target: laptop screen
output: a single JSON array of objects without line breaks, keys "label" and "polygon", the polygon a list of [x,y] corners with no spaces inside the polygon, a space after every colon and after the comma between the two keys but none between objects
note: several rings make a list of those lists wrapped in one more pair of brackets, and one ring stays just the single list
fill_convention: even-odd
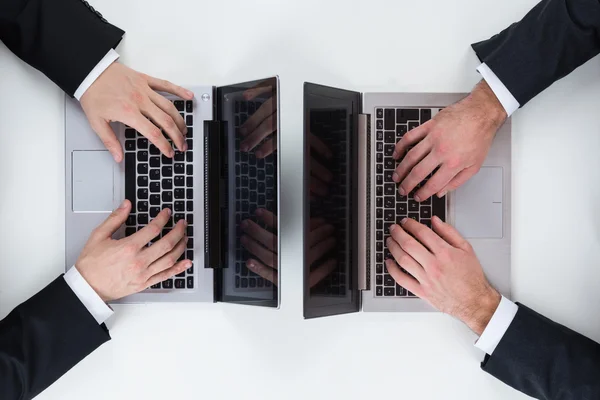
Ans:
[{"label": "laptop screen", "polygon": [[225,268],[217,269],[217,297],[219,301],[274,307],[278,306],[278,289],[279,283],[278,268],[279,258],[278,221],[279,160],[278,143],[278,81],[276,77],[263,80],[248,82],[217,88],[217,120],[221,122],[226,140],[227,163],[226,174],[227,210],[222,216],[226,242]]},{"label": "laptop screen", "polygon": [[356,248],[357,222],[357,188],[356,183],[357,169],[357,126],[361,94],[307,83],[304,88],[304,136],[305,140],[304,165],[304,317],[309,318],[358,311],[359,303]]}]

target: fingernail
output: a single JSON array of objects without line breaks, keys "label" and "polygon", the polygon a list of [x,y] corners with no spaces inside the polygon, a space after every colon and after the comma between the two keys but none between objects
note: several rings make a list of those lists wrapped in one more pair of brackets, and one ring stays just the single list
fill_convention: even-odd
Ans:
[{"label": "fingernail", "polygon": [[407,219],[406,217],[402,219],[400,223],[402,224],[400,225],[404,225],[408,220],[408,217]]},{"label": "fingernail", "polygon": [[438,216],[434,215],[433,218],[433,220],[436,220],[437,222],[441,222],[441,220]]},{"label": "fingernail", "polygon": [[396,229],[396,225],[394,224],[392,224],[389,229],[390,233],[391,232],[395,229]]},{"label": "fingernail", "polygon": [[127,200],[125,200],[120,204],[119,209],[123,209],[126,208],[127,202]]},{"label": "fingernail", "polygon": [[415,195],[414,198],[418,203],[419,201],[420,203],[421,199],[419,195]]},{"label": "fingernail", "polygon": [[184,136],[187,135],[188,131],[187,125],[184,129],[183,134]]},{"label": "fingernail", "polygon": [[256,155],[257,158],[264,158],[264,153],[261,151],[257,151],[255,155]]},{"label": "fingernail", "polygon": [[186,220],[182,220],[185,228],[186,226],[187,228],[188,224]]},{"label": "fingernail", "polygon": [[184,143],[183,147],[183,151],[187,151],[188,150],[188,146],[187,143]]},{"label": "fingernail", "polygon": [[252,269],[254,269],[256,266],[254,262],[252,261],[251,261],[247,263],[248,267]]},{"label": "fingernail", "polygon": [[191,98],[193,98],[194,97],[194,93],[193,92],[189,90],[185,90],[186,95]]},{"label": "fingernail", "polygon": [[398,182],[399,180],[399,176],[398,174],[394,172],[392,176],[392,178],[394,182]]},{"label": "fingernail", "polygon": [[403,196],[407,195],[406,194],[406,190],[405,192],[404,188],[400,187],[399,189],[399,193]]},{"label": "fingernail", "polygon": [[444,191],[439,194],[438,195],[439,198],[444,197],[447,193],[447,191]]},{"label": "fingernail", "polygon": [[398,158],[398,157],[399,153],[398,155],[397,151],[394,151],[392,156],[394,159]]},{"label": "fingernail", "polygon": [[113,156],[113,157],[115,161],[115,162],[120,163],[121,161],[122,160],[120,155],[116,154],[114,155]]},{"label": "fingernail", "polygon": [[171,210],[170,208],[166,208],[167,211],[166,211],[169,216],[170,216],[172,211]]}]

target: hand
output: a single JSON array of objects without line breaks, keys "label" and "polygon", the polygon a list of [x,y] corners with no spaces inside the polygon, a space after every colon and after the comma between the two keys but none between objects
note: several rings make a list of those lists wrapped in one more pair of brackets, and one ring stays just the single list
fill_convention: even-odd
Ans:
[{"label": "hand", "polygon": [[323,159],[330,160],[333,156],[330,150],[324,142],[317,136],[310,132],[310,172],[311,173],[310,180],[310,190],[311,196],[316,195],[322,197],[326,196],[329,192],[329,185],[333,179],[333,174],[320,162],[313,155],[313,151]]},{"label": "hand", "polygon": [[477,334],[481,335],[499,304],[501,296],[488,282],[484,275],[482,268],[470,244],[452,227],[434,216],[432,223],[434,231],[412,219],[405,219],[401,222],[402,226],[394,225],[390,226],[391,236],[387,240],[387,246],[395,261],[388,259],[385,264],[389,272],[398,284],[428,302],[434,307],[463,321]]},{"label": "hand", "polygon": [[98,227],[94,230],[78,259],[75,266],[82,276],[105,302],[118,299],[143,290],[184,271],[192,265],[190,260],[177,261],[186,249],[187,237],[185,236],[186,224],[183,220],[178,222],[170,233],[147,248],[147,244],[158,236],[169,219],[171,214],[170,209],[164,209],[145,227],[131,236],[118,240],[113,240],[112,236],[126,220],[131,210],[131,203],[126,199],[121,206],[117,209]]},{"label": "hand", "polygon": [[311,231],[309,237],[309,243],[310,249],[308,262],[310,266],[309,277],[309,288],[312,288],[328,276],[337,266],[337,260],[327,254],[335,248],[336,242],[334,235],[334,227],[321,218],[312,218],[310,221],[310,227]]},{"label": "hand", "polygon": [[[240,144],[240,150],[244,152],[248,152],[252,150],[262,142],[266,137],[274,136],[264,141],[256,151],[255,156],[260,159],[264,158],[273,153],[277,150],[277,143],[275,134],[277,130],[277,103],[272,95],[253,113],[239,129],[240,134],[244,137]],[[246,90],[243,95],[248,102],[265,93],[269,93],[273,91],[272,85],[260,85],[250,89]]]},{"label": "hand", "polygon": [[155,90],[171,93],[184,99],[191,100],[195,94],[189,91],[164,80],[157,79],[133,70],[119,63],[115,62],[105,70],[83,95],[80,102],[92,128],[98,135],[115,160],[120,163],[123,158],[123,151],[119,141],[109,124],[112,120],[121,122],[135,129],[147,138],[164,154],[169,157],[174,156],[174,151],[161,131],[161,129],[171,138],[180,151],[186,151],[187,147],[184,137],[187,133],[187,127],[174,105]]},{"label": "hand", "polygon": [[[277,285],[278,281],[277,248],[277,236],[250,220],[244,220],[241,225],[244,234],[241,238],[242,245],[257,258],[251,258],[245,263],[249,270]],[[313,219],[311,224],[310,244],[311,248],[310,261],[311,265],[316,261],[321,258],[335,246],[335,240],[332,236],[333,226],[325,224],[323,220]],[[321,266],[310,273],[309,281],[310,287],[315,285],[335,269],[335,260],[326,260]],[[269,211],[264,209],[256,209],[256,216],[270,229],[275,231],[277,224],[277,217]]]},{"label": "hand", "polygon": [[392,179],[400,184],[399,191],[403,196],[409,193],[439,167],[429,181],[415,193],[415,200],[422,201],[437,193],[442,198],[446,193],[459,187],[479,171],[486,157],[496,132],[508,117],[505,110],[485,81],[481,81],[468,97],[441,111],[431,120],[407,133],[396,145],[393,157],[397,160],[408,151],[396,169]]}]

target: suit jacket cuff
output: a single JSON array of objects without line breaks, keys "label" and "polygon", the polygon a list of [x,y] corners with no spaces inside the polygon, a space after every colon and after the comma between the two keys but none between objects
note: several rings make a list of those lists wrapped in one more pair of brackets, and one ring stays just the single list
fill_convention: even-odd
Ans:
[{"label": "suit jacket cuff", "polygon": [[108,52],[102,59],[87,76],[79,86],[75,92],[74,96],[77,100],[81,100],[81,98],[89,88],[100,76],[103,72],[119,58],[119,54],[115,50],[111,48]]},{"label": "suit jacket cuff", "polygon": [[74,265],[64,276],[66,282],[74,293],[94,318],[98,324],[102,324],[113,314],[113,310],[106,304],[83,277]]}]

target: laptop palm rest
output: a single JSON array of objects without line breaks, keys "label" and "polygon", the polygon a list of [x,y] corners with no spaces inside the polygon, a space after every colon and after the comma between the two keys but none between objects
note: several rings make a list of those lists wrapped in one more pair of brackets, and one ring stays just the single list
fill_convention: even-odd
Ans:
[{"label": "laptop palm rest", "polygon": [[108,151],[72,151],[72,168],[73,212],[111,212],[114,204],[114,161]]},{"label": "laptop palm rest", "polygon": [[479,172],[455,192],[455,227],[465,237],[470,239],[477,238],[503,238],[503,167],[482,167]]}]

